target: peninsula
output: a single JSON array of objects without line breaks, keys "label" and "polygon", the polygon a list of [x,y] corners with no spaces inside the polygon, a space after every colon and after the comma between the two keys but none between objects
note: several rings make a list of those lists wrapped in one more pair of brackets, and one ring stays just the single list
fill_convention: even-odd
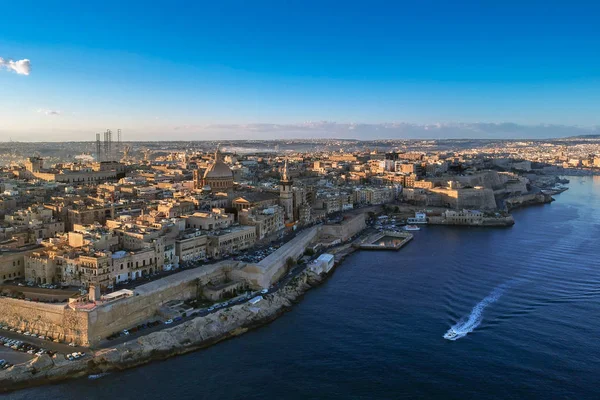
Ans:
[{"label": "peninsula", "polygon": [[461,225],[479,227],[506,227],[516,223],[509,211],[519,206],[549,203],[568,181],[556,172],[568,173],[572,170],[546,162],[476,155],[469,151],[421,150],[417,142],[411,151],[398,151],[388,146],[387,151],[355,150],[323,152],[249,152],[191,149],[168,152],[147,149],[136,153],[130,146],[113,146],[110,141],[101,147],[97,141],[95,160],[51,164],[39,157],[27,157],[22,163],[1,169],[0,202],[3,218],[0,230],[0,340],[4,345],[1,354],[0,387],[4,390],[126,368],[204,347],[269,322],[288,309],[306,290],[322,281],[343,257],[358,248],[399,250],[414,238],[410,231],[424,225]]}]

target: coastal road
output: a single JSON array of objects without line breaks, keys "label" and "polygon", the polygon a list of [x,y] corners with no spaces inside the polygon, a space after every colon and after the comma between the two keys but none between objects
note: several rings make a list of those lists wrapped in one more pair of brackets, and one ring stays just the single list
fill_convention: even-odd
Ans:
[{"label": "coastal road", "polygon": [[[205,316],[225,308],[244,303],[258,294],[256,294],[247,298],[243,298],[232,301],[228,301],[229,306],[217,308],[211,311],[205,308],[195,310],[188,316],[178,321],[174,321],[170,324],[166,324],[161,320],[161,324],[154,327],[147,328],[128,335],[124,335],[112,340],[104,339],[96,346],[91,349],[99,349],[112,347],[116,345],[121,344],[158,331],[176,326],[197,317]],[[158,319],[154,319],[146,322],[156,321]]]},{"label": "coastal road", "polygon": [[[105,339],[101,340],[99,344],[91,349],[99,349],[112,347],[116,345],[124,343],[155,332],[177,326],[193,318],[204,316],[235,305],[246,303],[255,296],[265,296],[275,292],[286,285],[309,267],[311,262],[318,258],[318,256],[328,250],[327,249],[318,253],[311,257],[306,264],[298,264],[291,268],[289,272],[276,283],[268,289],[266,293],[258,292],[253,293],[253,295],[228,302],[228,306],[217,308],[209,312],[207,308],[195,310],[191,315],[181,319],[180,321],[175,321],[171,324],[164,324],[164,320],[160,325],[153,327],[144,329],[128,335],[123,335],[111,340]],[[364,236],[364,232],[355,236],[348,242],[342,246],[349,246]],[[373,228],[367,228],[368,231]]]},{"label": "coastal road", "polygon": [[4,360],[10,363],[15,365],[23,363],[28,361],[34,358],[36,356],[21,352],[2,346],[0,346],[0,360]]},{"label": "coastal road", "polygon": [[206,308],[195,310],[192,315],[183,318],[179,321],[175,321],[171,324],[164,324],[164,322],[157,326],[145,329],[128,335],[124,335],[112,340],[104,339],[96,346],[92,348],[92,350],[112,347],[116,345],[124,343],[155,332],[177,326],[191,319],[208,315],[212,313],[215,313],[224,308],[228,308],[235,305],[246,303],[255,296],[265,296],[268,294],[275,292],[285,285],[292,279],[301,273],[308,267],[309,263],[301,265],[297,265],[277,283],[270,288],[266,293],[256,292],[252,295],[246,298],[242,298],[228,302],[228,306],[217,308],[212,311],[208,311]]}]

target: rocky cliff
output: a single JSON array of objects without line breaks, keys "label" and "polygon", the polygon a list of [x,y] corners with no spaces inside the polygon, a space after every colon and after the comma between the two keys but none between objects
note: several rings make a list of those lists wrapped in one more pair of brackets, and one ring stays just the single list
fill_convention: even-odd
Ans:
[{"label": "rocky cliff", "polygon": [[504,202],[506,206],[507,210],[511,211],[510,210],[521,207],[526,206],[538,204],[544,204],[552,202],[554,200],[551,195],[538,192],[540,193],[533,193],[517,196],[507,198]]}]

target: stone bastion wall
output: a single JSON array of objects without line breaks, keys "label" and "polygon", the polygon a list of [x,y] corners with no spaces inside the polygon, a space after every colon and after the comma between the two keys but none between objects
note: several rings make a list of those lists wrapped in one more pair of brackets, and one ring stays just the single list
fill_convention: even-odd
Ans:
[{"label": "stone bastion wall", "polygon": [[319,234],[337,237],[344,240],[365,228],[365,217],[362,213],[336,225],[327,225],[310,228],[257,264],[246,264],[235,261],[226,261],[180,272],[135,288],[133,296],[104,303],[88,304],[83,307],[40,303],[10,298],[0,298],[0,323],[22,330],[84,345],[94,345],[113,333],[127,329],[156,317],[160,308],[166,303],[173,300],[186,300],[197,296],[199,285],[203,286],[212,281],[221,281],[226,277],[243,281],[255,287],[268,287],[279,279],[287,270],[286,261],[288,257],[297,258],[302,255],[307,245],[317,239]]},{"label": "stone bastion wall", "polygon": [[94,344],[113,333],[127,329],[156,317],[159,310],[165,303],[174,300],[186,300],[196,297],[199,285],[205,285],[212,280],[222,280],[227,273],[236,268],[238,263],[234,261],[225,261],[220,263],[181,272],[135,288],[135,296],[121,299],[101,305],[89,312],[89,343]]},{"label": "stone bastion wall", "polygon": [[67,342],[75,341],[79,343],[86,343],[88,339],[88,314],[74,311],[64,304],[60,305],[54,304],[48,304],[2,297],[0,300],[0,324],[7,325],[14,328],[54,338],[58,338]]}]

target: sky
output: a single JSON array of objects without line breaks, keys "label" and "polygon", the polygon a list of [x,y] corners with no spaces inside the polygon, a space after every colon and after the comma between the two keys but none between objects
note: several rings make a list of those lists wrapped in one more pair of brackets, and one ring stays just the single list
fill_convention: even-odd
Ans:
[{"label": "sky", "polygon": [[270,139],[312,137],[372,138],[503,137],[559,137],[600,131],[600,1],[449,1],[445,0],[371,1],[172,1],[166,2],[110,1],[23,1],[2,3],[0,17],[0,140],[39,141],[94,140],[98,131],[122,129],[124,140]]}]

